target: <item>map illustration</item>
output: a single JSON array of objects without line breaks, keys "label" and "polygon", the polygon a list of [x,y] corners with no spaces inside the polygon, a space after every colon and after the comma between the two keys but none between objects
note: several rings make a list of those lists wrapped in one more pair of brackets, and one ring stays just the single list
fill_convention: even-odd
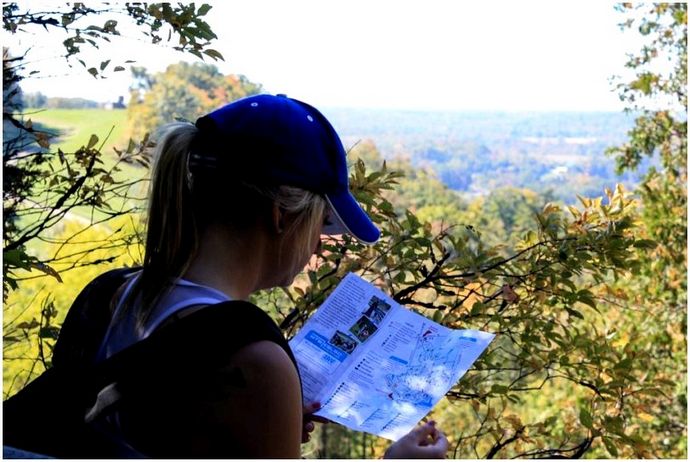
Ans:
[{"label": "map illustration", "polygon": [[409,359],[404,366],[399,358],[395,358],[402,365],[400,373],[390,373],[385,375],[386,384],[390,391],[388,397],[394,400],[408,402],[417,406],[431,407],[434,401],[434,397],[439,391],[446,390],[452,385],[453,373],[456,369],[462,355],[450,336],[446,335],[444,339],[433,329],[423,325],[415,346]]}]

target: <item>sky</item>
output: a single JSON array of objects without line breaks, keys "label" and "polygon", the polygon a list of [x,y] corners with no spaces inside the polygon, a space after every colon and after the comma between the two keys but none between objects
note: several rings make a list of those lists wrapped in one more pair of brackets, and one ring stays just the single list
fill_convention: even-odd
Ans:
[{"label": "sky", "polygon": [[[612,88],[610,77],[622,73],[626,54],[637,50],[634,34],[624,34],[617,25],[622,19],[610,2],[509,1],[373,0],[293,0],[211,1],[213,7],[206,17],[218,39],[212,46],[224,55],[225,62],[214,62],[222,72],[243,74],[271,93],[284,93],[319,107],[343,107],[465,111],[620,111],[623,107]],[[123,95],[126,102],[131,79],[128,71],[113,74],[108,79],[93,79],[78,63],[69,69],[61,58],[56,58],[56,46],[64,39],[59,32],[32,35],[4,35],[4,41],[16,54],[31,46],[29,57],[42,78],[29,78],[22,82],[24,92],[40,91],[49,96],[76,96],[99,101],[112,101]],[[170,46],[149,45],[134,32],[124,29],[123,38],[99,49],[96,64],[106,55],[113,58],[111,67],[130,59],[154,73],[170,64],[181,60],[196,61],[195,57],[173,51]]]}]

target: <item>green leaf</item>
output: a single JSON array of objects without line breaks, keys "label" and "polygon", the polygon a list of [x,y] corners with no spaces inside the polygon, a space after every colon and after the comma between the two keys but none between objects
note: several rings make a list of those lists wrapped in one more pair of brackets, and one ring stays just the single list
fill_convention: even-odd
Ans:
[{"label": "green leaf", "polygon": [[36,319],[34,318],[29,322],[25,322],[19,323],[16,327],[19,329],[28,330],[33,329],[40,326],[40,325]]},{"label": "green leaf", "polygon": [[472,316],[478,315],[479,313],[485,309],[485,305],[481,302],[475,302],[472,307],[470,314]]},{"label": "green leaf", "polygon": [[203,52],[203,53],[211,57],[216,60],[224,60],[224,59],[221,53],[216,50],[212,49],[208,49]]},{"label": "green leaf", "polygon": [[39,336],[42,338],[58,339],[60,328],[56,326],[45,326],[47,327],[42,327],[39,331]]},{"label": "green leaf", "polygon": [[92,134],[88,143],[87,148],[88,149],[94,148],[92,147],[95,146],[99,140],[98,136],[94,134]]},{"label": "green leaf", "polygon": [[188,50],[188,52],[198,57],[203,60],[203,57],[201,53],[195,50]]},{"label": "green leaf", "polygon": [[113,71],[116,72],[124,71],[125,69],[124,67],[120,66],[116,66]]},{"label": "green leaf", "polygon": [[72,14],[63,14],[61,18],[61,22],[62,26],[66,26],[70,24],[74,21],[74,15]]},{"label": "green leaf", "polygon": [[211,5],[206,4],[202,4],[200,8],[198,9],[197,14],[199,16],[203,16],[207,14],[208,12],[212,7]]},{"label": "green leaf", "polygon": [[94,67],[92,67],[87,70],[89,73],[95,77],[97,77],[98,73],[98,70]]},{"label": "green leaf", "polygon": [[641,239],[639,240],[634,240],[636,241],[632,244],[635,248],[644,249],[653,249],[657,247],[657,245],[656,241],[651,240],[647,239]]},{"label": "green leaf", "polygon": [[33,262],[30,266],[42,272],[47,275],[51,276],[61,283],[63,282],[59,273],[51,267],[41,262]]},{"label": "green leaf", "polygon": [[434,322],[440,323],[443,317],[443,312],[440,310],[436,310],[434,313],[433,318],[432,318]]},{"label": "green leaf", "polygon": [[508,387],[503,385],[494,384],[491,389],[491,393],[501,394],[505,394],[508,390]]},{"label": "green leaf", "polygon": [[109,64],[111,60],[110,59],[105,61],[104,61],[100,63],[100,70],[103,71]]},{"label": "green leaf", "polygon": [[602,437],[602,440],[609,454],[615,458],[619,457],[618,456],[618,452],[616,447],[612,440],[610,438]]},{"label": "green leaf", "polygon": [[577,300],[587,305],[596,310],[597,310],[596,303],[593,298],[591,292],[587,290],[580,290],[577,295]]},{"label": "green leaf", "polygon": [[579,417],[580,422],[587,428],[590,429],[594,428],[593,427],[593,423],[591,414],[585,409],[581,407]]},{"label": "green leaf", "polygon": [[575,310],[568,307],[565,307],[565,310],[572,316],[580,319],[584,319],[583,315],[579,312]]},{"label": "green leaf", "polygon": [[615,365],[613,369],[625,370],[629,370],[631,367],[633,363],[633,359],[630,357],[626,357]]},{"label": "green leaf", "polygon": [[19,249],[14,249],[3,252],[3,258],[4,264],[11,267],[20,268],[27,270],[30,268],[31,258],[23,250]]}]

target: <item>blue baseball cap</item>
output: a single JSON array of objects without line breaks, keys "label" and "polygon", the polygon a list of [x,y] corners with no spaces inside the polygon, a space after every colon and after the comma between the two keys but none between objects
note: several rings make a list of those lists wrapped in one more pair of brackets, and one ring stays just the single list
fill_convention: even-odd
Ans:
[{"label": "blue baseball cap", "polygon": [[323,229],[324,234],[350,234],[363,243],[372,244],[378,240],[380,232],[350,192],[345,150],[339,137],[330,123],[317,109],[303,102],[281,95],[260,94],[244,98],[226,105],[198,119],[195,124],[200,130],[203,148],[192,153],[190,160],[190,169],[200,166],[218,168],[234,173],[236,177],[257,185],[284,185],[298,187],[324,196],[331,208],[332,224]]}]

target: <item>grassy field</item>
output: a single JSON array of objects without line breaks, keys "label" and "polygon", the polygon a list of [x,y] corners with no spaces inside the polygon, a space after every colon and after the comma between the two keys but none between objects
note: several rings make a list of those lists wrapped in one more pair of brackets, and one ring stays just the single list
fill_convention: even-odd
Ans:
[{"label": "grassy field", "polygon": [[[83,146],[87,145],[92,135],[96,135],[99,140],[95,147],[99,149],[102,154],[103,168],[108,169],[114,165],[118,159],[117,154],[114,149],[125,150],[129,142],[127,126],[127,110],[87,109],[26,109],[27,118],[31,119],[35,127],[56,134],[51,140],[50,151],[55,152],[59,149],[68,154],[73,153]],[[120,171],[113,174],[113,178],[123,180],[130,180],[146,176],[148,172],[138,165],[121,162],[117,165]],[[85,218],[90,218],[91,208],[77,208],[72,212]],[[112,198],[110,205],[114,208],[120,208],[123,204],[119,198]],[[139,196],[145,193],[140,184],[132,194]],[[96,218],[102,218],[98,212]]]},{"label": "grassy field", "polygon": [[53,147],[61,149],[65,152],[73,152],[88,142],[91,134],[96,134],[100,142],[98,146],[105,142],[101,151],[107,154],[114,153],[112,146],[119,148],[126,147],[129,139],[126,132],[127,120],[127,111],[123,110],[89,109],[27,109],[26,111],[33,123],[37,123],[47,130],[59,133],[59,137],[53,141]]}]

